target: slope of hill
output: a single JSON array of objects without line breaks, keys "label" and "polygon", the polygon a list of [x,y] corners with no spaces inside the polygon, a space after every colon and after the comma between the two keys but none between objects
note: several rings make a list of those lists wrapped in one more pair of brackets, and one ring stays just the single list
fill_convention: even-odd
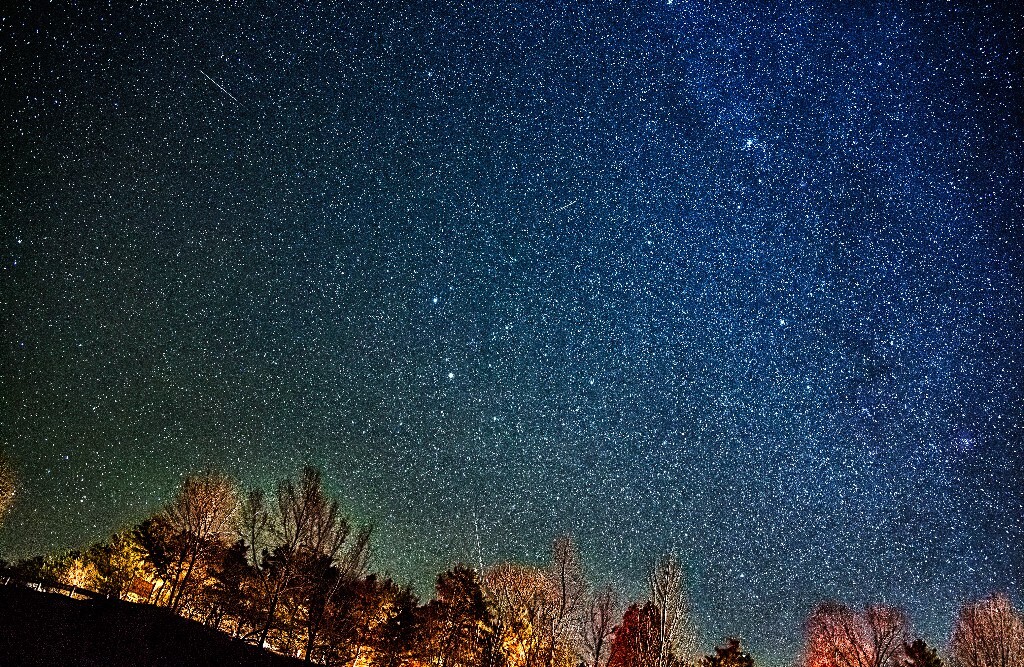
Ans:
[{"label": "slope of hill", "polygon": [[45,665],[90,666],[101,665],[115,667],[134,665],[160,666],[185,665],[285,667],[306,664],[301,661],[267,652],[194,622],[175,616],[164,609],[114,600],[76,600],[60,595],[40,592],[15,586],[0,586],[0,667]]}]

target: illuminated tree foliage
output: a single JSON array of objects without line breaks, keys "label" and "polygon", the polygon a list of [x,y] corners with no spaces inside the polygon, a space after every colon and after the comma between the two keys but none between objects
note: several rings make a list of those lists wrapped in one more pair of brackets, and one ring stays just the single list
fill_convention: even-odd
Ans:
[{"label": "illuminated tree foliage", "polygon": [[95,573],[92,581],[84,585],[99,593],[122,600],[130,590],[134,581],[148,577],[153,571],[152,567],[145,559],[145,551],[131,531],[114,534],[107,542],[94,545],[87,550],[83,556],[86,563],[92,566]]},{"label": "illuminated tree foliage", "polygon": [[653,603],[648,602],[642,605],[633,604],[625,612],[621,622],[615,631],[608,663],[608,667],[657,667],[661,651],[661,612]]},{"label": "illuminated tree foliage", "polygon": [[[728,638],[711,653],[699,659],[683,568],[673,556],[662,557],[648,575],[648,599],[630,604],[620,616],[619,595],[611,586],[592,590],[575,544],[567,538],[555,539],[548,564],[499,563],[482,573],[460,564],[438,575],[433,598],[422,605],[409,587],[368,571],[371,530],[353,523],[328,491],[319,470],[307,467],[292,477],[279,480],[272,494],[254,488],[240,497],[230,479],[216,472],[187,478],[167,506],[135,526],[83,550],[0,565],[3,576],[72,594],[89,593],[158,605],[244,641],[317,664],[346,667],[754,667],[754,661],[736,638]],[[872,604],[861,610],[828,601],[817,606],[806,620],[801,667],[944,667],[937,651],[912,635],[906,613],[896,607]],[[1024,621],[1005,594],[994,594],[961,607],[948,648],[952,667],[1024,667]]]}]

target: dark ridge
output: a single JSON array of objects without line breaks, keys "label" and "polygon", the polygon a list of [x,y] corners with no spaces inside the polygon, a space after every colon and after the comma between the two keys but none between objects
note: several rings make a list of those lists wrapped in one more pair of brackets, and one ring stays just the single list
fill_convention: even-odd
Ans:
[{"label": "dark ridge", "polygon": [[220,633],[197,622],[178,617],[161,608],[108,599],[76,600],[62,595],[40,592],[12,585],[0,587],[0,667],[37,665],[42,666],[162,666],[195,665],[281,667],[306,664],[299,660],[270,653]]}]

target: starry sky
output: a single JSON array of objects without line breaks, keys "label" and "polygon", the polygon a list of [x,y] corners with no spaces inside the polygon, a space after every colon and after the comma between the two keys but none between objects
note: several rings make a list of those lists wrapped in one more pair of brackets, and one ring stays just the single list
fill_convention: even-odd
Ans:
[{"label": "starry sky", "polygon": [[653,558],[672,550],[684,559],[704,647],[728,634],[741,634],[759,659],[783,664],[799,650],[801,620],[818,599],[903,603],[927,638],[943,642],[956,606],[968,596],[1001,588],[1020,600],[1024,571],[1024,450],[1022,443],[1024,83],[1024,13],[995,4],[944,2],[480,2],[25,3],[0,17],[0,322],[0,442],[20,468],[24,492],[0,534],[0,552],[8,558],[82,545],[153,512],[187,473],[220,468],[247,484],[267,484],[308,462],[319,466],[352,515],[376,523],[375,566],[428,591],[433,574],[455,561],[543,560],[554,535],[574,534],[592,575],[638,595]]}]

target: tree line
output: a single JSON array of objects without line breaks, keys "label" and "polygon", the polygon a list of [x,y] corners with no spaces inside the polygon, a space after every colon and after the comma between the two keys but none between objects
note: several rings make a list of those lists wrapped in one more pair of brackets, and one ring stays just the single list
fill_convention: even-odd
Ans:
[{"label": "tree line", "polygon": [[[751,667],[755,663],[737,638],[727,638],[709,655],[700,656],[683,569],[677,558],[666,554],[651,568],[644,600],[625,602],[612,586],[594,586],[586,576],[578,549],[568,537],[554,540],[549,562],[541,567],[507,561],[483,570],[457,565],[438,575],[432,598],[421,602],[411,588],[368,570],[371,527],[354,524],[324,487],[320,471],[309,466],[268,491],[257,487],[243,492],[227,477],[218,472],[186,477],[169,503],[140,523],[88,548],[55,556],[38,556],[2,566],[6,575],[25,581],[57,582],[111,597],[160,606],[245,641],[317,664],[356,667]],[[944,667],[939,652],[914,634],[907,614],[897,607],[873,604],[861,610],[830,601],[817,606],[806,619],[800,667]],[[1024,667],[1024,621],[1005,594],[995,594],[965,604],[958,614],[944,660],[954,667]],[[14,497],[14,476],[0,473],[0,513]]]}]

